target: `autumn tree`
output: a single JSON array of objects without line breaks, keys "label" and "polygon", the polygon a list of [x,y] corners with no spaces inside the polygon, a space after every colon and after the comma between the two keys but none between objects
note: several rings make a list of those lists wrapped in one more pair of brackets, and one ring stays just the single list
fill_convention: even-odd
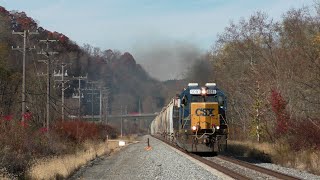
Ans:
[{"label": "autumn tree", "polygon": [[277,22],[267,17],[265,13],[258,12],[247,19],[242,18],[238,23],[231,23],[219,37],[217,42],[214,47],[211,59],[213,62],[213,78],[227,93],[229,101],[229,121],[233,123],[233,129],[242,129],[243,136],[247,138],[253,134],[265,140],[274,140],[273,135],[281,130],[276,130],[279,125],[279,119],[285,119],[272,110],[272,102],[269,97],[280,97],[272,90],[277,89],[281,94],[283,101],[287,102],[286,106],[288,111],[286,118],[296,121],[300,121],[304,119],[315,121],[319,115],[319,62],[319,13],[315,15],[307,8],[300,9],[292,9],[285,14],[282,21]]}]

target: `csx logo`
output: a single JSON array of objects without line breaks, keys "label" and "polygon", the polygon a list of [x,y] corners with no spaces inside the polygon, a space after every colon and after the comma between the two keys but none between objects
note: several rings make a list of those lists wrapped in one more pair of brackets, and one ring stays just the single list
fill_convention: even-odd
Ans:
[{"label": "csx logo", "polygon": [[213,116],[214,114],[213,113],[214,109],[212,108],[198,108],[197,110],[196,108],[195,114],[198,116]]}]

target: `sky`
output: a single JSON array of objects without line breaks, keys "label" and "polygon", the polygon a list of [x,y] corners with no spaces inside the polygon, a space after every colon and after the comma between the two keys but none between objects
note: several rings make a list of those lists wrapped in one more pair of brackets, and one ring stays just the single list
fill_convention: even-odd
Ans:
[{"label": "sky", "polygon": [[[179,65],[183,62],[181,54],[191,51],[197,54],[210,50],[216,39],[218,33],[222,33],[225,27],[232,21],[236,22],[242,17],[247,18],[255,12],[261,11],[266,13],[275,20],[280,19],[284,12],[292,8],[300,8],[304,6],[312,6],[314,0],[40,0],[0,0],[0,6],[5,7],[9,11],[13,10],[24,11],[29,16],[38,21],[40,26],[51,31],[56,31],[64,34],[81,46],[85,43],[103,49],[116,49],[122,52],[130,52],[135,58],[137,62],[142,64],[151,75],[161,80],[178,78],[183,75],[181,69],[186,68]],[[173,73],[163,73],[167,66],[172,68]],[[158,54],[157,58],[152,58],[154,53]],[[166,54],[165,56],[159,55],[160,51]],[[163,66],[156,66],[160,61]]]}]

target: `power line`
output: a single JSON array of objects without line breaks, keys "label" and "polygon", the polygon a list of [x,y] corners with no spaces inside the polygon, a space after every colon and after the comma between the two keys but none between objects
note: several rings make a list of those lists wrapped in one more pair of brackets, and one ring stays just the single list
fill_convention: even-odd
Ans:
[{"label": "power line", "polygon": [[35,75],[40,86],[38,86],[38,87],[41,93],[42,91],[43,93],[43,89],[41,85],[40,84],[44,83],[43,82],[43,81],[40,77],[37,72],[38,72],[38,68],[37,65],[36,60],[33,53],[31,53],[32,58],[33,58],[34,69],[33,73],[34,71]]}]

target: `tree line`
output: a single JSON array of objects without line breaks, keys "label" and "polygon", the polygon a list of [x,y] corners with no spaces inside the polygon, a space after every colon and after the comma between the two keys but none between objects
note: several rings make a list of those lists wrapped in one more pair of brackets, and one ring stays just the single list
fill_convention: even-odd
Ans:
[{"label": "tree line", "polygon": [[320,127],[320,25],[320,4],[316,2],[314,7],[305,7],[298,9],[292,9],[283,14],[282,18],[276,21],[263,12],[257,12],[247,18],[241,18],[237,23],[231,22],[219,36],[207,58],[212,65],[213,80],[228,93],[228,117],[231,125],[231,137],[239,139],[253,139],[259,141],[270,141],[274,142],[283,137],[291,139],[290,143],[294,146],[301,141],[312,146],[320,147],[319,137]]}]

